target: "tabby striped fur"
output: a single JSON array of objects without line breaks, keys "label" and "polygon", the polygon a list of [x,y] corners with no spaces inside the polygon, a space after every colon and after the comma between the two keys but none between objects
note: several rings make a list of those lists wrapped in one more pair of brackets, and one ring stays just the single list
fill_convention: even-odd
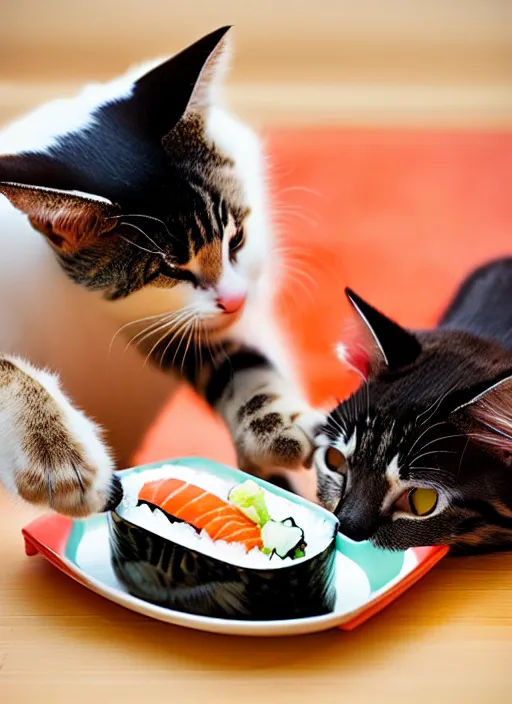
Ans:
[{"label": "tabby striped fur", "polygon": [[[219,29],[143,75],[131,75],[108,86],[84,91],[77,98],[40,109],[0,136],[0,191],[46,239],[67,278],[89,294],[100,315],[115,320],[125,336],[143,352],[144,357],[169,374],[181,373],[225,420],[233,438],[241,467],[260,474],[276,467],[296,469],[311,462],[314,433],[325,417],[308,406],[296,381],[279,326],[273,317],[272,300],[278,266],[267,216],[262,153],[256,136],[221,107],[217,95],[225,64],[227,28]],[[81,438],[63,430],[63,442],[74,445]],[[20,438],[24,434],[13,417],[11,433]],[[64,126],[61,112],[68,111],[75,121]],[[43,134],[39,145],[35,137],[38,130]],[[11,471],[0,465],[0,475]]]},{"label": "tabby striped fur", "polygon": [[[344,358],[369,376],[357,392],[331,412],[315,459],[319,478],[319,498],[339,516],[342,532],[356,540],[370,539],[378,546],[394,549],[443,544],[450,545],[453,553],[466,554],[512,549],[512,258],[507,258],[482,266],[467,278],[435,330],[410,333],[349,291],[348,295],[360,317],[362,329],[373,337],[365,356],[362,352],[364,345],[356,346],[354,357],[349,346],[340,348]],[[410,492],[427,488],[436,491],[438,501],[429,513],[416,515],[410,502]],[[334,447],[341,455],[331,453]]]}]

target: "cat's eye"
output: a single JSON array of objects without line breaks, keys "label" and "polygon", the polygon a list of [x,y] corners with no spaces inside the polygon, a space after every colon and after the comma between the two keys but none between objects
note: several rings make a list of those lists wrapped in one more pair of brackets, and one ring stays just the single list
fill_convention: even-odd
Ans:
[{"label": "cat's eye", "polygon": [[324,451],[324,462],[326,466],[329,470],[334,472],[345,473],[346,469],[346,461],[344,456],[336,447],[330,446]]},{"label": "cat's eye", "polygon": [[245,240],[245,232],[244,228],[239,228],[235,234],[231,239],[229,243],[230,256],[233,257],[237,251],[241,249],[244,244]]},{"label": "cat's eye", "polygon": [[162,262],[160,266],[160,273],[165,276],[172,279],[179,281],[184,281],[189,282],[196,286],[198,285],[197,277],[193,273],[186,269],[182,269],[177,267],[174,267],[166,262]]},{"label": "cat's eye", "polygon": [[404,494],[400,498],[396,503],[396,509],[421,517],[425,517],[433,513],[437,506],[438,500],[438,494],[433,488],[418,487],[410,490]]},{"label": "cat's eye", "polygon": [[432,513],[436,509],[438,498],[437,492],[433,489],[429,488],[415,488],[410,491],[408,497],[411,512],[415,515],[420,516],[426,516]]}]

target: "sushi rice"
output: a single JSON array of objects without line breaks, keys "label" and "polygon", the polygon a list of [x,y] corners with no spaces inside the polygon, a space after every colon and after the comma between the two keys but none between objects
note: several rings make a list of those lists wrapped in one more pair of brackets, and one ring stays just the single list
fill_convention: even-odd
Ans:
[{"label": "sushi rice", "polygon": [[197,550],[209,556],[240,567],[260,569],[278,569],[302,562],[322,552],[326,547],[332,538],[332,523],[302,506],[263,489],[268,511],[274,521],[281,521],[290,517],[303,529],[306,545],[304,557],[282,559],[276,556],[271,557],[256,547],[247,553],[242,544],[230,543],[220,540],[215,541],[203,530],[199,533],[190,525],[180,522],[171,522],[163,511],[157,509],[153,510],[146,504],[138,505],[139,492],[144,484],[153,481],[171,478],[182,480],[214,494],[228,502],[228,495],[234,484],[204,472],[181,465],[166,465],[156,469],[130,475],[122,480],[124,495],[123,500],[116,510],[120,517],[155,534],[180,544],[192,550]]}]

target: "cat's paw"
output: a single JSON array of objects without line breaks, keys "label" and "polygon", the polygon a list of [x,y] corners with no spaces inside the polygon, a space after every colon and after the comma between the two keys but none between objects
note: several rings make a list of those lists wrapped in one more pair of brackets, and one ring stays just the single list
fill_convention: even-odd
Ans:
[{"label": "cat's paw", "polygon": [[325,422],[325,415],[297,399],[265,393],[259,393],[252,397],[238,412],[238,428],[235,439],[239,465],[243,470],[262,475],[277,467],[289,469],[298,469],[311,466],[312,458],[315,448],[315,437],[319,429]]},{"label": "cat's paw", "polygon": [[55,376],[36,369],[22,360],[10,358],[0,360],[0,417],[3,429],[2,446],[0,450],[0,479],[6,487],[30,503],[47,506],[60,513],[74,517],[82,517],[103,511],[107,507],[118,502],[121,491],[119,482],[113,475],[113,461],[102,439],[99,428],[79,410],[74,407],[63,393]]}]

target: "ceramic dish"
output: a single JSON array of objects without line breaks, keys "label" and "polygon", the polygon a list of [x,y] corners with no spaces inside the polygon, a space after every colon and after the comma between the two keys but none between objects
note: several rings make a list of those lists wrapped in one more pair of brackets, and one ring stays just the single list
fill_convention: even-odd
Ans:
[{"label": "ceramic dish", "polygon": [[[210,463],[207,470],[173,464],[161,469],[136,469],[122,477],[125,493],[123,503],[108,515],[112,561],[115,574],[132,595],[171,609],[203,616],[261,621],[307,618],[332,613],[336,602],[336,539],[340,523],[332,513],[296,495],[235,469]],[[247,483],[263,506],[262,518],[271,532],[284,552],[281,557],[273,550],[263,554],[262,536],[269,534],[256,523],[261,518],[253,506],[252,520],[227,500],[235,486],[245,494]],[[248,544],[222,540],[220,535],[230,536],[247,536]],[[210,534],[220,536],[212,541],[205,526],[209,526]],[[200,528],[193,528],[193,521],[199,521]],[[188,518],[178,518],[183,510]],[[292,557],[300,546],[299,557]]]},{"label": "ceramic dish", "polygon": [[[296,619],[261,621],[218,618],[188,613],[155,605],[130,594],[125,586],[119,582],[112,567],[107,516],[98,516],[82,521],[75,521],[61,516],[49,515],[35,521],[23,530],[27,555],[41,554],[64,573],[93,591],[120,605],[147,616],[173,624],[216,633],[253,636],[280,636],[311,633],[337,627],[349,630],[359,625],[395,599],[429,570],[446,554],[447,548],[418,548],[400,552],[393,552],[376,549],[370,543],[355,543],[338,534],[336,541],[336,603],[332,612],[323,615]],[[119,474],[123,478],[132,473],[145,471],[170,464],[187,466],[232,479],[234,475],[248,476],[222,465],[199,458],[184,458],[131,469]]]}]

